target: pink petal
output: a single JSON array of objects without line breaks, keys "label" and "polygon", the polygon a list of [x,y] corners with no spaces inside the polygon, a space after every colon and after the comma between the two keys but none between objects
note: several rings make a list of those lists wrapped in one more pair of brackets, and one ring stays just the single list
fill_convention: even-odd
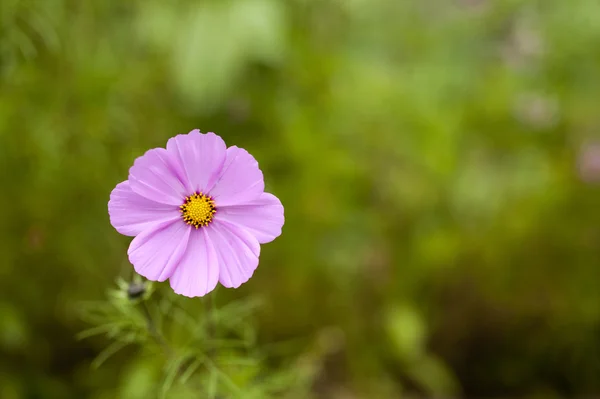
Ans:
[{"label": "pink petal", "polygon": [[190,235],[191,227],[180,220],[175,220],[158,223],[151,229],[145,230],[134,238],[130,245],[128,252],[130,262],[132,263],[136,272],[150,280],[157,281],[163,281],[170,277],[181,262],[188,245],[188,240]]},{"label": "pink petal", "polygon": [[179,135],[170,139],[167,144],[167,150],[178,163],[184,172],[188,194],[195,192],[201,192],[206,193],[212,188],[225,162],[226,146],[223,140],[218,136],[211,132],[204,134],[200,133],[199,130],[195,130],[185,135]]},{"label": "pink petal", "polygon": [[215,220],[227,221],[250,232],[261,244],[269,242],[273,240],[281,234],[281,230],[284,223],[284,209],[278,198],[271,194],[267,193],[262,193],[259,197],[245,204],[241,205],[219,207],[215,216]]},{"label": "pink petal", "polygon": [[203,296],[213,290],[218,282],[219,268],[217,257],[213,244],[207,235],[206,228],[192,229],[187,249],[177,268],[170,278],[170,284],[175,293],[190,297]]},{"label": "pink petal", "polygon": [[237,227],[226,222],[219,222],[215,221],[206,228],[214,244],[218,259],[219,271],[219,281],[223,286],[228,287],[237,288],[251,277],[258,264],[258,259],[260,252],[260,246],[255,237],[243,229]]},{"label": "pink petal", "polygon": [[170,157],[169,153],[163,148],[156,148],[148,151],[135,161],[129,172],[129,178],[131,189],[138,194],[160,203],[172,205],[181,205],[186,195],[189,195],[184,185],[177,175],[177,171],[178,167]]},{"label": "pink petal", "polygon": [[179,218],[180,215],[177,207],[170,205],[161,204],[141,196],[132,191],[128,181],[124,181],[116,186],[111,193],[108,208],[111,223],[119,233],[130,236],[136,236],[144,230],[161,221],[169,219]]},{"label": "pink petal", "polygon": [[209,193],[215,200],[217,207],[222,206],[241,204],[249,202],[257,198],[264,190],[264,184],[263,175],[258,166],[258,162],[246,150],[233,146],[227,149],[227,156],[220,175],[214,187]]}]

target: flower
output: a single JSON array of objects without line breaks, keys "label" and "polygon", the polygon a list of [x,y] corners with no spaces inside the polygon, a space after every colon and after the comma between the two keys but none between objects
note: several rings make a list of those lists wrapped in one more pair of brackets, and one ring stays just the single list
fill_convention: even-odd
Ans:
[{"label": "flower", "polygon": [[227,148],[223,140],[214,133],[201,134],[197,129],[187,134],[178,135],[168,140],[166,148],[151,149],[134,161],[127,180],[118,184],[111,193],[108,208],[111,224],[119,233],[135,237],[128,248],[128,257],[137,273],[153,281],[168,281],[176,293],[190,297],[202,296],[212,291],[218,282],[227,287],[237,288],[251,277],[258,264],[261,244],[270,242],[280,235],[284,220],[283,206],[277,197],[264,191],[263,175],[256,160],[245,150],[234,146]]}]

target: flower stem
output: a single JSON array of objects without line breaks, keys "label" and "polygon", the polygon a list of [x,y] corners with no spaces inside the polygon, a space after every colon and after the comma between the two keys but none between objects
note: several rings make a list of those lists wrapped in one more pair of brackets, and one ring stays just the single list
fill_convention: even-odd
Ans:
[{"label": "flower stem", "polygon": [[[207,296],[204,302],[205,312],[207,320],[206,335],[206,342],[211,342],[210,346],[206,348],[206,354],[205,354],[207,361],[212,363],[215,353],[215,349],[212,344],[212,340],[215,333],[216,325],[215,321],[216,309],[214,296],[216,291]],[[213,368],[209,368],[208,397],[212,399],[216,398],[217,392],[218,373]]]},{"label": "flower stem", "polygon": [[142,311],[147,323],[148,330],[153,337],[156,341],[163,349],[168,356],[171,357],[173,353],[171,348],[159,332],[154,321],[146,303],[146,301],[141,301]]}]

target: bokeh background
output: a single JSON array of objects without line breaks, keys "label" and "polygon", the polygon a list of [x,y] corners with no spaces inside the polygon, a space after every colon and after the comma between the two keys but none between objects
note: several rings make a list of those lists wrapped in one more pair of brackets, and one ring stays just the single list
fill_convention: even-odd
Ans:
[{"label": "bokeh background", "polygon": [[[595,0],[192,0],[158,1],[0,0],[0,398],[155,398],[251,397],[331,398],[468,397],[567,397],[600,395],[600,3]],[[164,146],[169,137],[195,128],[219,133],[227,143],[248,149],[262,165],[268,190],[281,198],[287,212],[283,236],[263,247],[260,266],[252,279],[238,290],[217,289],[216,307],[259,300],[244,328],[253,338],[251,349],[262,353],[249,378],[232,369],[220,395],[202,393],[207,380],[202,364],[183,382],[163,354],[153,349],[151,334],[140,334],[96,369],[94,359],[117,338],[106,333],[86,339],[76,335],[88,328],[142,315],[119,294],[116,279],[132,279],[125,253],[130,239],[119,235],[108,223],[107,203],[111,189],[126,177],[131,162],[150,147]],[[206,299],[187,300],[170,294],[168,284],[158,284],[147,303],[157,313],[157,301],[186,310],[191,324],[207,319]],[[189,333],[174,320],[164,335],[176,347]],[[255,388],[267,376],[281,376],[278,390]],[[101,309],[95,318],[85,318],[89,302]],[[251,351],[231,355],[246,360]],[[230,382],[240,391],[226,393]]]}]

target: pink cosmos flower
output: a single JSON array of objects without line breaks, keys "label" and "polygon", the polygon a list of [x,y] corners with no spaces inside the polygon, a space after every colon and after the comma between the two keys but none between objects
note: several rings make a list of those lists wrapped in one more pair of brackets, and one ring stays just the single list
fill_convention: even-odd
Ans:
[{"label": "pink cosmos flower", "polygon": [[136,159],[129,171],[128,180],[118,184],[111,193],[108,207],[111,223],[119,233],[135,237],[129,247],[128,256],[137,273],[153,281],[170,280],[170,285],[176,293],[190,297],[202,296],[213,290],[219,281],[223,286],[237,288],[251,277],[258,264],[260,244],[270,242],[280,235],[284,220],[284,211],[281,203],[274,195],[264,192],[263,175],[256,160],[245,150],[234,146],[227,148],[223,140],[213,133],[202,134],[197,129],[189,133],[171,138],[165,148],[152,149]]}]

